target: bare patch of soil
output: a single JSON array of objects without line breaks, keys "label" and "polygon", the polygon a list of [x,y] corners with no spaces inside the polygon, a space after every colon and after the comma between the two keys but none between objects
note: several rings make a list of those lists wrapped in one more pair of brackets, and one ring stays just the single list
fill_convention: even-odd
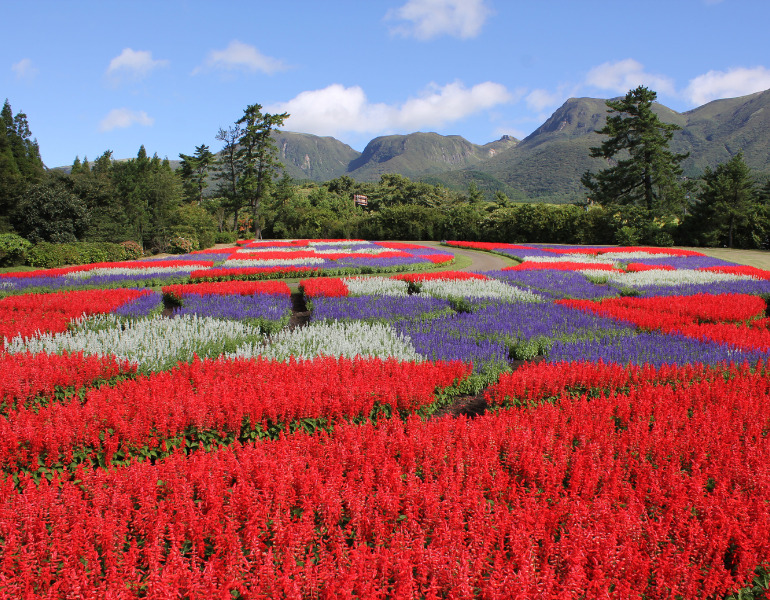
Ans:
[{"label": "bare patch of soil", "polygon": [[[464,395],[456,397],[449,403],[439,408],[430,418],[436,418],[448,415],[452,417],[466,416],[472,418],[485,414],[489,407],[486,398],[487,387],[475,395]],[[513,372],[525,364],[543,362],[544,356],[538,356],[533,359],[528,361],[524,360],[516,360],[511,363]]]},{"label": "bare patch of soil", "polygon": [[308,323],[310,318],[310,312],[307,308],[303,294],[298,291],[294,291],[291,296],[292,302],[292,314],[289,323],[289,329],[293,330],[298,327],[302,327]]}]

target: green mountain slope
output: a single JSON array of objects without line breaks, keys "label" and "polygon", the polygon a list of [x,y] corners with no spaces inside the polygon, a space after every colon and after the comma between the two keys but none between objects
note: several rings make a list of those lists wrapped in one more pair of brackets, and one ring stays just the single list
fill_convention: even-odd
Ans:
[{"label": "green mountain slope", "polygon": [[349,164],[360,156],[359,152],[332,137],[322,137],[308,134],[280,131],[273,135],[278,149],[278,157],[288,175],[296,180],[304,180],[327,181],[338,177],[347,173]]},{"label": "green mountain slope", "polygon": [[430,174],[476,167],[485,161],[510,147],[515,147],[517,140],[508,136],[490,144],[482,146],[471,143],[460,136],[444,136],[434,133],[419,132],[406,135],[395,135],[378,137],[370,142],[359,157],[350,163],[347,174],[356,179],[364,181],[377,181],[383,173],[397,173],[412,178],[417,178]]}]

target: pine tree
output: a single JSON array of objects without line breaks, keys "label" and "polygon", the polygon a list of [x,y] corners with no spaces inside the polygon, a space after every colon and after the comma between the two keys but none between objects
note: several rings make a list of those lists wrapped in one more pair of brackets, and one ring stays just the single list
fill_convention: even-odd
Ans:
[{"label": "pine tree", "polygon": [[[698,201],[693,208],[688,226],[699,232],[699,238],[703,244],[711,246],[724,245],[730,248],[734,247],[738,230],[746,228],[754,215],[759,211],[760,200],[755,181],[749,168],[744,161],[742,153],[738,153],[727,162],[719,165],[715,169],[706,168],[702,180],[702,189],[698,197]],[[742,246],[756,246],[748,240],[743,240]]]},{"label": "pine tree", "polygon": [[260,204],[265,197],[275,175],[282,165],[276,158],[277,148],[271,134],[289,117],[289,113],[275,114],[263,113],[261,104],[248,105],[242,117],[236,123],[241,126],[241,135],[239,142],[238,157],[242,162],[243,170],[238,182],[238,190],[252,210],[255,238],[261,239]]},{"label": "pine tree", "polygon": [[636,205],[650,212],[671,212],[681,205],[684,199],[680,178],[682,171],[680,164],[689,155],[673,153],[667,149],[673,133],[681,128],[674,124],[663,123],[653,111],[652,106],[658,94],[642,86],[629,91],[623,99],[606,101],[609,114],[605,126],[596,132],[609,137],[600,146],[590,148],[591,157],[602,157],[615,164],[596,174],[587,171],[580,180],[590,192],[590,200],[603,206],[624,205]]},{"label": "pine tree", "polygon": [[210,151],[208,146],[204,144],[200,146],[196,146],[194,155],[179,154],[181,159],[180,170],[180,174],[184,182],[185,190],[188,200],[194,201],[201,205],[203,197],[203,190],[207,185],[206,180],[208,176],[210,168],[215,160],[215,155]]}]

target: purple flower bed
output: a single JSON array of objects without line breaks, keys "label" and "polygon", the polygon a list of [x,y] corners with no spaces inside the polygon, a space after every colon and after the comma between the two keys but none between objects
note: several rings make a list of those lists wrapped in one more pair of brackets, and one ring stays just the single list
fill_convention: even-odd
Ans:
[{"label": "purple flower bed", "polygon": [[144,317],[162,311],[163,307],[162,294],[159,292],[152,292],[152,293],[141,296],[132,301],[125,304],[112,311],[117,315],[127,317]]},{"label": "purple flower bed", "polygon": [[402,319],[420,319],[431,313],[450,310],[450,304],[448,300],[426,296],[415,295],[403,297],[395,296],[373,296],[341,297],[326,297],[320,296],[313,299],[312,321],[335,320],[381,320],[390,322]]},{"label": "purple flower bed", "polygon": [[619,295],[619,288],[612,283],[598,284],[589,281],[582,273],[575,271],[543,270],[523,271],[498,271],[484,272],[485,275],[528,290],[538,294],[556,299],[562,298],[595,299]]},{"label": "purple flower bed", "polygon": [[473,362],[475,370],[482,368],[487,363],[504,363],[508,361],[509,348],[503,343],[487,339],[475,339],[459,336],[456,330],[449,328],[434,327],[434,322],[400,321],[393,326],[398,332],[408,335],[417,352],[434,361],[440,360],[445,361],[456,360],[466,362]]},{"label": "purple flower bed", "polygon": [[761,359],[767,359],[768,353],[757,351],[740,351],[719,343],[695,340],[678,334],[643,333],[638,335],[592,340],[580,340],[565,342],[555,342],[551,348],[547,358],[548,362],[575,361],[601,361],[623,364],[651,364],[657,366],[664,364],[674,364],[681,365],[697,362],[713,365],[732,361],[738,363],[746,362],[755,363]]},{"label": "purple flower bed", "polygon": [[189,279],[189,271],[180,271],[178,272],[128,275],[124,274],[104,274],[86,278],[63,276],[39,276],[19,278],[6,278],[2,280],[3,285],[0,290],[15,291],[29,291],[37,288],[53,291],[71,289],[99,288],[134,287],[145,287],[153,285],[164,285],[183,282]]},{"label": "purple flower bed", "polygon": [[284,295],[258,294],[245,296],[241,295],[197,294],[183,295],[182,306],[173,311],[173,316],[192,314],[209,317],[238,320],[243,319],[263,320],[277,322],[287,319],[291,313],[291,297]]},{"label": "purple flower bed", "polygon": [[474,336],[479,336],[512,340],[528,340],[542,337],[550,339],[580,336],[600,337],[608,335],[630,335],[636,328],[610,318],[593,315],[587,312],[558,304],[540,303],[496,303],[487,305],[472,313],[459,315],[464,330],[473,332]]}]

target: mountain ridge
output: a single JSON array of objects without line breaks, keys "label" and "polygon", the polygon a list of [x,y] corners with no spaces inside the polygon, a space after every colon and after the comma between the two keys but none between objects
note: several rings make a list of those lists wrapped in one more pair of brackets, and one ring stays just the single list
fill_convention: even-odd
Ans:
[{"label": "mountain ridge", "polygon": [[[568,99],[541,125],[521,141],[507,135],[486,144],[475,144],[458,135],[443,135],[433,132],[419,132],[374,137],[361,153],[333,137],[286,131],[273,132],[279,159],[284,165],[283,171],[297,181],[324,182],[344,175],[360,181],[378,181],[383,174],[393,173],[459,190],[466,189],[471,181],[489,197],[499,190],[515,200],[570,202],[585,194],[579,179],[586,170],[598,171],[606,166],[606,160],[590,157],[590,148],[599,145],[601,139],[595,132],[603,127],[607,114],[606,99],[584,97]],[[691,154],[683,163],[684,175],[691,178],[700,176],[706,168],[713,168],[742,151],[747,165],[760,177],[770,177],[770,89],[740,97],[715,100],[681,114],[657,102],[652,108],[663,122],[676,124],[682,128],[674,134],[670,144],[671,151]]]}]

